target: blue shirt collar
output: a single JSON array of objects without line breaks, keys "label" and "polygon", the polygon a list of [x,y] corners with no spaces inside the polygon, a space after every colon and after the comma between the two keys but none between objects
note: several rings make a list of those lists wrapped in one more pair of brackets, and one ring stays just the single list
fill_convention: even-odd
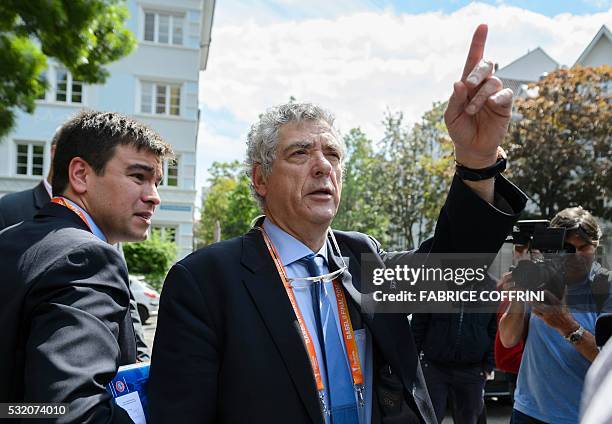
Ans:
[{"label": "blue shirt collar", "polygon": [[82,208],[77,204],[65,197],[61,196],[65,201],[73,206],[84,214],[88,221],[88,223],[93,234],[101,240],[107,243],[107,239],[99,227],[95,223],[90,215]]},{"label": "blue shirt collar", "polygon": [[[310,254],[315,254],[312,250],[304,244],[283,230],[266,217],[263,223],[263,227],[270,238],[278,253],[282,262],[285,267],[298,260]],[[327,265],[327,243],[324,243],[322,247],[317,253],[317,254],[322,256]]]}]

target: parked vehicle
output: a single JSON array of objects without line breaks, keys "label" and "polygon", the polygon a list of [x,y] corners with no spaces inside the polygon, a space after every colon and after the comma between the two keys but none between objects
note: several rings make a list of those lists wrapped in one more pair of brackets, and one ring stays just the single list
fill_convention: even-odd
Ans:
[{"label": "parked vehicle", "polygon": [[159,306],[159,293],[148,284],[146,282],[143,276],[130,275],[130,282],[132,291],[137,304],[137,308],[142,324],[145,324],[149,317],[156,314]]},{"label": "parked vehicle", "polygon": [[495,397],[506,400],[512,404],[514,400],[514,390],[516,386],[516,375],[510,374],[498,369],[494,369],[494,379],[486,381],[485,390],[485,397]]}]

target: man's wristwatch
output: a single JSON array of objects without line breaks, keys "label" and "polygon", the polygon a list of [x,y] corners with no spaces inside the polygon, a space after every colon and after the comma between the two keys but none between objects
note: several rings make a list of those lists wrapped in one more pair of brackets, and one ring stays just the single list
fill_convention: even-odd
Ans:
[{"label": "man's wristwatch", "polygon": [[456,172],[457,176],[463,180],[472,181],[478,181],[485,180],[490,178],[495,177],[506,169],[507,164],[506,157],[500,156],[495,164],[485,168],[475,169],[469,168],[457,162],[456,163]]},{"label": "man's wristwatch", "polygon": [[585,328],[580,325],[578,329],[570,333],[564,337],[567,341],[573,344],[577,344],[582,338],[585,332],[586,332]]}]

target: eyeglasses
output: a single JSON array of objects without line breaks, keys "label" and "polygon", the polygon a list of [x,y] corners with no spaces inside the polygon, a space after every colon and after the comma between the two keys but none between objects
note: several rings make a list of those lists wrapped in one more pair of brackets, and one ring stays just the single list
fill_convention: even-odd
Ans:
[{"label": "eyeglasses", "polygon": [[278,267],[279,271],[289,287],[296,288],[302,288],[311,286],[318,282],[331,282],[348,270],[348,266],[342,255],[341,251],[332,230],[328,227],[327,234],[331,238],[332,252],[335,250],[334,254],[341,259],[342,265],[338,270],[325,274],[317,276],[301,277],[296,277],[290,278],[286,276],[282,262],[279,257],[266,232],[260,224],[263,220],[264,216],[261,216],[252,221],[254,228],[262,232],[265,241],[272,256]]},{"label": "eyeglasses", "polygon": [[309,287],[319,282],[330,282],[334,280],[344,273],[349,267],[345,264],[337,270],[330,273],[325,274],[317,276],[303,277],[287,278],[288,285],[293,288],[304,288]]},{"label": "eyeglasses", "polygon": [[328,227],[327,232],[331,240],[332,252],[335,248],[335,254],[342,260],[342,266],[337,270],[323,275],[308,277],[303,277],[287,278],[288,285],[293,288],[303,288],[308,287],[319,282],[330,282],[341,276],[344,272],[348,270],[348,266],[343,257],[332,230]]}]

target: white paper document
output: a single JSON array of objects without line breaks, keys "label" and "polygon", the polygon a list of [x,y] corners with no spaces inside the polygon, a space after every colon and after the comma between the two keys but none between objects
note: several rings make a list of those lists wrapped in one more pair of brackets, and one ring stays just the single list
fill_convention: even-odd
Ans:
[{"label": "white paper document", "polygon": [[146,420],[144,412],[140,398],[138,392],[135,391],[122,396],[116,397],[115,400],[116,404],[125,410],[129,415],[135,424],[146,424]]}]

